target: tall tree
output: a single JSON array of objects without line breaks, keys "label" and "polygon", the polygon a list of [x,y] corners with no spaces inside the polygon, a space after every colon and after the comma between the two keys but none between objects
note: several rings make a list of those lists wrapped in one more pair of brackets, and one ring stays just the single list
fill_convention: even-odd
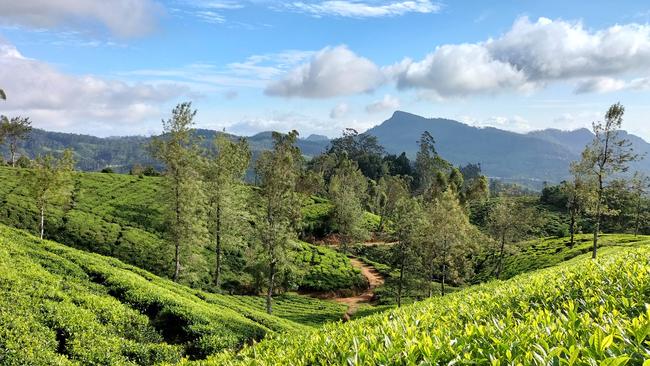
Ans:
[{"label": "tall tree", "polygon": [[595,223],[593,237],[592,259],[597,257],[598,239],[603,212],[607,208],[604,199],[604,191],[608,183],[608,178],[615,174],[627,171],[629,163],[639,158],[633,151],[630,142],[620,136],[619,131],[621,130],[625,109],[619,102],[609,108],[605,115],[604,121],[594,122],[593,127],[594,138],[591,144],[586,147],[582,154],[581,160],[575,167],[584,174],[593,176],[596,182],[595,189],[596,202],[593,214]]},{"label": "tall tree", "polygon": [[642,205],[644,197],[647,196],[650,188],[650,178],[643,173],[636,171],[631,181],[631,187],[630,187],[635,199],[635,210],[634,231],[634,235],[637,236],[639,231],[643,211],[642,209]]},{"label": "tall tree", "polygon": [[416,155],[415,166],[415,171],[414,192],[418,195],[425,195],[427,200],[431,200],[438,194],[444,191],[448,182],[448,173],[451,169],[451,165],[439,156],[435,148],[435,140],[429,132],[425,130],[422,134],[418,143],[419,149]]},{"label": "tall tree", "polygon": [[363,240],[367,238],[368,232],[364,225],[365,223],[363,216],[364,212],[363,202],[366,195],[367,185],[366,179],[358,168],[356,163],[348,159],[344,156],[331,179],[328,189],[329,197],[334,207],[332,216],[341,238],[341,246],[343,251],[347,251],[349,244],[355,241]]},{"label": "tall tree", "polygon": [[296,235],[300,219],[300,200],[296,188],[302,164],[300,149],[295,145],[298,134],[295,130],[287,134],[273,133],[274,143],[273,151],[264,151],[257,161],[256,170],[260,185],[252,203],[258,207],[255,211],[256,247],[259,248],[258,255],[265,264],[267,279],[266,307],[268,313],[272,314],[272,299],[276,282],[276,276],[285,263],[290,242]]},{"label": "tall tree", "polygon": [[[422,255],[426,262],[427,271],[423,271],[427,276],[429,281],[438,280],[440,284],[440,295],[444,296],[446,292],[445,287],[448,282],[461,283],[473,273],[473,263],[471,259],[478,248],[477,244],[480,234],[477,228],[470,224],[469,219],[453,190],[447,190],[427,206],[427,212],[430,233],[424,243]],[[433,287],[429,285],[429,293],[431,296]]]},{"label": "tall tree", "polygon": [[499,279],[503,269],[503,263],[507,247],[514,242],[525,237],[527,231],[532,225],[534,214],[530,208],[527,208],[517,202],[514,198],[501,196],[496,203],[490,210],[488,218],[488,230],[490,234],[498,244],[498,247],[495,254],[496,258],[495,268],[494,272],[495,278]]},{"label": "tall tree", "polygon": [[247,224],[247,218],[245,206],[245,191],[243,179],[251,158],[251,153],[247,142],[244,138],[234,142],[224,134],[218,134],[215,140],[216,154],[206,158],[204,167],[205,195],[207,199],[209,210],[208,216],[210,220],[210,232],[214,242],[215,253],[214,286],[218,289],[221,284],[222,262],[222,254],[224,247],[232,247],[242,236],[243,229]]},{"label": "tall tree", "polygon": [[31,196],[35,199],[39,215],[39,228],[40,238],[44,239],[46,217],[48,210],[51,206],[61,203],[69,194],[69,189],[71,182],[71,174],[74,168],[74,158],[71,150],[65,150],[62,156],[58,159],[51,155],[40,156],[35,159],[33,175],[30,176],[30,181],[28,185]]},{"label": "tall tree", "polygon": [[163,135],[154,139],[151,145],[152,156],[164,163],[167,194],[166,200],[168,204],[167,213],[169,223],[167,235],[174,246],[174,269],[173,280],[178,282],[180,278],[182,269],[182,259],[184,252],[191,253],[200,242],[203,231],[200,208],[202,200],[202,192],[200,184],[200,176],[197,168],[198,156],[197,146],[193,136],[194,117],[197,113],[192,108],[191,103],[187,102],[178,105],[173,109],[171,118],[163,122]]},{"label": "tall tree", "polygon": [[423,241],[427,231],[426,222],[421,203],[417,198],[413,198],[406,195],[399,198],[395,204],[395,208],[390,216],[395,226],[395,235],[397,242],[392,247],[392,253],[393,261],[399,272],[397,283],[396,299],[398,307],[401,306],[405,287],[408,279],[415,270],[419,267],[420,261],[418,254],[418,248]]},{"label": "tall tree", "polygon": [[374,198],[376,209],[376,214],[380,216],[380,221],[378,229],[381,233],[384,229],[386,224],[387,218],[389,219],[397,208],[398,201],[402,198],[410,195],[409,189],[410,177],[396,176],[387,176],[381,178],[375,187]]},{"label": "tall tree", "polygon": [[6,94],[3,89],[0,89],[0,99],[5,100],[6,100]]},{"label": "tall tree", "polygon": [[0,125],[0,134],[9,141],[9,146],[10,150],[12,167],[15,167],[15,157],[17,150],[18,143],[28,137],[28,136],[32,130],[31,123],[28,118],[19,117],[15,117],[8,120],[5,117]]}]

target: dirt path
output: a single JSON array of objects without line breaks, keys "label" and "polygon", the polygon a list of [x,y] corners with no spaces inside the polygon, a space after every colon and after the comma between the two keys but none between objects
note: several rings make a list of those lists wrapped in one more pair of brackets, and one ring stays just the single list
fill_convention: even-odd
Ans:
[{"label": "dirt path", "polygon": [[380,273],[373,267],[364,263],[356,258],[350,258],[352,265],[356,268],[360,269],[363,276],[367,278],[369,285],[368,289],[359,295],[351,297],[337,298],[334,300],[339,303],[346,304],[348,307],[344,318],[349,320],[356,311],[361,303],[369,303],[374,295],[374,289],[378,286],[384,284],[384,279]]}]

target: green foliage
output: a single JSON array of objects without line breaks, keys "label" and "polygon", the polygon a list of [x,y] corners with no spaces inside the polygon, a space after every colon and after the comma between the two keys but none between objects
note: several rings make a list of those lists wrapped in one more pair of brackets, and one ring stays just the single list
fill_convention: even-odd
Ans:
[{"label": "green foliage", "polygon": [[298,242],[294,251],[296,260],[294,261],[300,268],[304,268],[300,284],[300,289],[308,291],[335,291],[339,289],[344,289],[361,288],[366,285],[365,278],[361,275],[360,271],[352,266],[349,259],[344,255],[334,250],[321,246],[317,246],[302,242]]},{"label": "green foliage", "polygon": [[[181,357],[200,358],[227,348],[236,348],[252,340],[259,340],[267,333],[307,329],[297,321],[312,325],[331,320],[343,313],[341,309],[314,299],[303,300],[292,296],[283,299],[284,305],[278,313],[294,320],[267,315],[259,304],[262,298],[227,296],[207,293],[179,285],[112,258],[87,253],[52,242],[42,241],[21,231],[0,226],[0,364],[21,364],[43,365],[50,364],[134,364],[147,365],[163,362],[178,362]],[[288,311],[293,307],[303,307],[302,313],[323,311],[321,319],[301,319]]]},{"label": "green foliage", "polygon": [[[522,273],[552,266],[574,258],[591,250],[591,241],[593,237],[589,234],[575,235],[575,243],[572,248],[569,237],[533,239],[517,243],[507,252],[503,259],[503,271],[500,278],[506,279]],[[602,234],[598,244],[602,247],[622,247],[637,246],[647,241],[650,237],[646,236],[636,236],[629,234]],[[478,264],[476,271],[476,276],[472,279],[473,283],[483,282],[493,278],[497,260],[494,254],[484,253],[477,260]]]},{"label": "green foliage", "polygon": [[328,187],[328,193],[333,206],[332,220],[341,238],[341,244],[344,252],[350,243],[365,240],[369,234],[364,221],[364,204],[367,188],[367,182],[365,178],[354,162],[344,157],[339,164],[339,167],[335,170]]},{"label": "green foliage", "polygon": [[438,364],[545,365],[551,364],[610,365],[615,364],[642,365],[650,356],[650,309],[647,303],[650,279],[650,240],[646,239],[644,248],[612,251],[597,261],[582,259],[557,267],[523,275],[506,282],[495,281],[395,310],[373,315],[351,323],[328,325],[308,335],[282,335],[247,347],[237,354],[225,353],[210,358],[204,365],[314,365],[347,364],[351,365],[390,364],[409,365]]}]

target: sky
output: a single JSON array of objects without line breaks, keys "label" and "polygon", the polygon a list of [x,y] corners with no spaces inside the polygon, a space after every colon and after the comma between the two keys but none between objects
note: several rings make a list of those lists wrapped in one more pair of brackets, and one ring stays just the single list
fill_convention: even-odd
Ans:
[{"label": "sky", "polygon": [[365,130],[389,118],[396,109],[430,117],[450,118],[476,126],[490,126],[520,132],[549,128],[572,129],[591,126],[592,121],[600,120],[609,106],[619,101],[627,108],[623,128],[650,141],[650,4],[646,1],[540,1],[328,0],[280,1],[250,0],[0,0],[0,87],[7,93],[7,101],[0,101],[0,114],[29,116],[34,126],[48,130],[106,136],[158,134],[175,104],[189,100],[197,110],[196,126],[247,135],[269,130],[298,130],[303,138],[313,133],[336,137],[346,127]]}]

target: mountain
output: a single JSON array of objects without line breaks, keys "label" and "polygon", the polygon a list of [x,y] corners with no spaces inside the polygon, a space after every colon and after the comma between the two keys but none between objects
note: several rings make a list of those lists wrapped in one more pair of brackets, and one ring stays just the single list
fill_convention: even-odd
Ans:
[{"label": "mountain", "polygon": [[[568,177],[570,162],[578,159],[585,145],[592,140],[593,135],[588,129],[580,129],[573,131],[565,131],[550,129],[523,134],[498,129],[490,127],[482,128],[470,126],[453,120],[437,118],[426,118],[397,110],[389,119],[365,132],[376,137],[389,153],[397,154],[403,151],[413,160],[418,150],[417,142],[424,131],[429,131],[436,141],[436,148],[439,154],[456,165],[463,165],[469,163],[480,163],[484,173],[491,177],[519,182],[534,187],[540,187],[543,182],[558,182]],[[636,152],[650,154],[650,144],[639,137],[621,130],[621,136],[627,138],[631,141]],[[650,173],[650,161],[644,160],[632,165],[632,169],[644,171]]]},{"label": "mountain", "polygon": [[[456,165],[471,163],[480,163],[484,173],[490,177],[521,183],[533,188],[540,188],[543,182],[558,182],[568,177],[570,162],[578,159],[585,145],[592,141],[593,135],[587,128],[569,131],[548,129],[521,134],[490,127],[482,128],[467,125],[454,120],[438,118],[426,118],[397,110],[390,119],[364,132],[377,137],[388,153],[397,154],[404,152],[413,160],[418,150],[417,142],[424,131],[430,131],[436,142],[436,148],[443,157]],[[75,151],[79,170],[96,171],[108,166],[119,172],[127,172],[133,164],[148,165],[157,165],[149,156],[146,148],[152,138],[139,136],[100,138],[86,135],[51,132],[35,129],[28,140],[20,146],[19,152],[33,157],[39,154],[71,148]],[[636,152],[649,158],[632,164],[631,169],[650,173],[650,144],[637,136],[621,131],[621,136],[630,140]],[[299,138],[296,142],[306,157],[318,155],[327,149],[330,140],[325,136],[311,135],[306,138]],[[254,155],[273,147],[272,132],[266,131],[247,137]],[[200,129],[196,132],[204,141],[205,146],[209,146],[218,132],[212,130]],[[6,146],[1,152],[7,156]]]}]

